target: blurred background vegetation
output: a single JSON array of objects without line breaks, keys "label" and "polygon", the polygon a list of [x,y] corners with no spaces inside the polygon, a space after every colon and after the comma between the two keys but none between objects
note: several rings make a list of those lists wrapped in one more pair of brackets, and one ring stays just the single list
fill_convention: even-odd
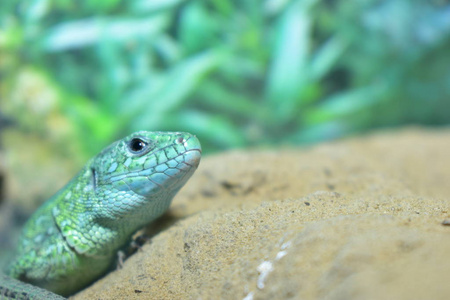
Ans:
[{"label": "blurred background vegetation", "polygon": [[3,0],[0,5],[1,33],[0,37],[1,117],[3,122],[63,144],[76,143],[77,152],[85,160],[113,140],[136,130],[169,130],[188,131],[199,135],[206,153],[239,147],[310,143],[366,131],[374,128],[411,124],[443,125],[450,122],[450,5],[448,1],[374,0],[253,0],[231,1],[135,0],[129,1]]},{"label": "blurred background vegetation", "polygon": [[[58,177],[63,162],[68,160],[78,168],[90,157],[110,142],[136,130],[166,130],[187,131],[198,135],[206,153],[235,148],[307,144],[382,128],[413,124],[436,126],[450,124],[450,2],[441,0],[242,0],[238,1],[138,0],[69,1],[65,0],[1,0],[0,5],[0,134],[3,149],[15,149],[7,154],[8,164],[24,169],[19,177],[29,176],[28,181],[36,180],[36,174],[43,174],[47,177]],[[51,163],[56,166],[52,174],[46,167]],[[35,157],[39,154],[40,163],[24,157]]]}]

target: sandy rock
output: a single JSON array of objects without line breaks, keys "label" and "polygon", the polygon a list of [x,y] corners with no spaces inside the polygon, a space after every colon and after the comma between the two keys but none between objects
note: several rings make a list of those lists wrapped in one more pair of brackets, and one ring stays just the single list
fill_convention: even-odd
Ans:
[{"label": "sandy rock", "polygon": [[280,149],[268,151],[234,151],[204,158],[197,173],[176,198],[169,213],[150,228],[155,235],[143,248],[125,262],[123,269],[111,273],[75,296],[75,299],[368,299],[447,299],[450,294],[450,228],[445,222],[450,223],[450,130],[432,131],[410,129],[398,132],[386,133],[325,144],[306,149]]}]

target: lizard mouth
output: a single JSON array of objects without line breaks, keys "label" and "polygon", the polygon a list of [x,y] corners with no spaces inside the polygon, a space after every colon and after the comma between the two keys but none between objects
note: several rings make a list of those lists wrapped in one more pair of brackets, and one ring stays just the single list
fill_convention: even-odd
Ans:
[{"label": "lizard mouth", "polygon": [[201,149],[192,149],[190,150],[189,150],[184,153],[185,163],[195,168],[197,168],[200,162],[202,152]]}]

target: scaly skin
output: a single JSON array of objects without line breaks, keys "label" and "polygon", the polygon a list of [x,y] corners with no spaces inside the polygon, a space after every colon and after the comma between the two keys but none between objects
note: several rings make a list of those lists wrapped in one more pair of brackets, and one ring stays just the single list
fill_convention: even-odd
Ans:
[{"label": "scaly skin", "polygon": [[[39,208],[24,226],[15,257],[6,272],[10,276],[54,292],[61,295],[70,295],[92,282],[107,271],[116,259],[118,250],[126,244],[135,231],[164,213],[168,208],[174,196],[190,177],[198,166],[201,155],[200,143],[196,137],[187,133],[145,132],[141,131],[115,142],[89,161],[83,169],[62,189]],[[1,282],[0,289],[13,289]]]}]

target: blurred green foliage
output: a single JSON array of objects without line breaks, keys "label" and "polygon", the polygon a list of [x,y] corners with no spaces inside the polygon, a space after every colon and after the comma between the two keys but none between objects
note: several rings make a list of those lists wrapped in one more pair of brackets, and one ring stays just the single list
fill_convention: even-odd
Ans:
[{"label": "blurred green foliage", "polygon": [[[240,147],[308,143],[366,131],[375,128],[414,123],[432,125],[448,124],[450,120],[450,7],[449,1],[373,0],[251,0],[233,1],[131,0],[127,1],[3,0],[0,4],[0,38],[2,111],[20,114],[29,107],[19,109],[7,100],[20,98],[18,90],[25,86],[18,83],[24,72],[32,70],[33,78],[40,78],[44,86],[27,97],[36,98],[50,89],[59,112],[72,126],[87,157],[112,140],[135,130],[169,130],[188,131],[198,135],[206,151]],[[19,123],[31,130],[38,130],[43,123],[41,118],[15,116]]]}]

